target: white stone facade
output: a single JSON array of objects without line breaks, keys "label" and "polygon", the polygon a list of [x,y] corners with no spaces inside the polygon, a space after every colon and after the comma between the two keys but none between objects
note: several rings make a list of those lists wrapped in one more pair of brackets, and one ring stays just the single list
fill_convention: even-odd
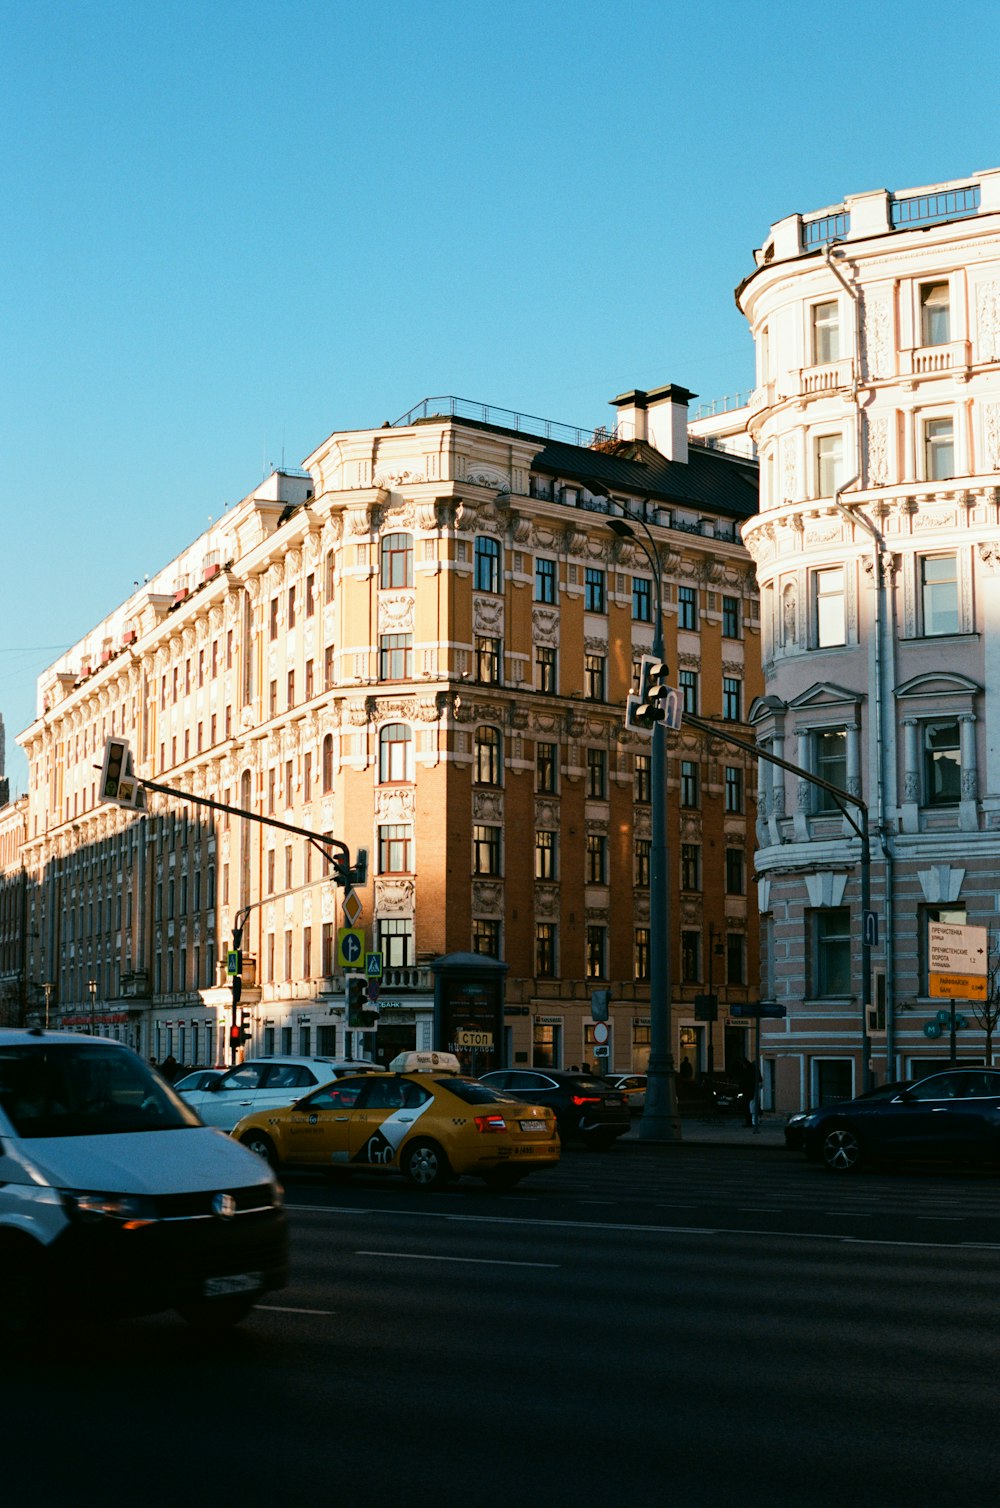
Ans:
[{"label": "white stone facade", "polygon": [[[859,839],[825,793],[775,766],[759,762],[757,867],[762,917],[763,993],[786,1005],[786,1019],[765,1025],[764,1041],[778,1109],[859,1093],[863,1083],[904,1076],[948,1057],[950,1033],[932,1030],[945,1002],[929,995],[926,928],[937,919],[997,930],[1000,851],[1000,742],[997,737],[1000,586],[1000,171],[928,188],[857,195],[809,216],[792,215],[774,226],[737,296],[754,332],[758,370],[748,423],[760,456],[761,513],[742,530],[761,584],[765,695],[751,711],[759,746],[865,798],[871,818],[872,909],[879,919],[867,1020],[862,1011]],[[982,1062],[988,1043],[973,1010],[963,1003],[957,1057]]]}]

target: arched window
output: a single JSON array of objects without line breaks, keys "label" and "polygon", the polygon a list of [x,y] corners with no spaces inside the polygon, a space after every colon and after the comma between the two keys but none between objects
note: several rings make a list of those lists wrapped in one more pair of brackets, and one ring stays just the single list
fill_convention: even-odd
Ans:
[{"label": "arched window", "polygon": [[475,590],[497,594],[500,590],[500,545],[496,539],[486,536],[480,536],[475,539],[475,557],[474,578]]},{"label": "arched window", "polygon": [[413,587],[413,536],[405,533],[395,533],[384,537],[381,542],[380,553],[380,587],[387,588]]},{"label": "arched window", "polygon": [[327,734],[324,738],[322,748],[322,788],[325,793],[333,789],[334,780],[333,776],[334,768],[334,742],[332,734]]},{"label": "arched window", "polygon": [[487,726],[481,726],[476,729],[475,740],[474,777],[476,783],[497,786],[502,783],[503,755],[502,736],[497,729]]},{"label": "arched window", "polygon": [[379,783],[406,782],[413,780],[413,738],[410,726],[400,723],[393,723],[382,728],[379,737]]}]

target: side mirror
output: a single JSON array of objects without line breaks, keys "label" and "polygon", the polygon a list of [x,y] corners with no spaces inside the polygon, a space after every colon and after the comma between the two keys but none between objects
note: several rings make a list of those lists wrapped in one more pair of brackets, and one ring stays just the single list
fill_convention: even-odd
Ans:
[{"label": "side mirror", "polygon": [[215,1093],[220,1091],[223,1081],[222,1077],[218,1077],[209,1081],[205,1087],[207,1092]]}]

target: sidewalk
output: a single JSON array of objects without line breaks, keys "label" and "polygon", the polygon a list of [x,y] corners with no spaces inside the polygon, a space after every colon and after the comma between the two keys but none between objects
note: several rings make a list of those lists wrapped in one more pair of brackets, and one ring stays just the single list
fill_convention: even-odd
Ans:
[{"label": "sidewalk", "polygon": [[[784,1149],[784,1116],[763,1114],[756,1130],[746,1127],[740,1117],[722,1116],[717,1118],[692,1112],[681,1116],[682,1140],[685,1144],[746,1146],[756,1149]],[[631,1129],[619,1139],[619,1145],[640,1141],[639,1124],[641,1116],[633,1117]]]}]

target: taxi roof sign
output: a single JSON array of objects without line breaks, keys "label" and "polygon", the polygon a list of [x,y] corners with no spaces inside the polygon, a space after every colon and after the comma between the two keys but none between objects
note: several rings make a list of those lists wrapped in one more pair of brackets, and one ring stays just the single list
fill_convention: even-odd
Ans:
[{"label": "taxi roof sign", "polygon": [[402,1073],[411,1072],[435,1072],[461,1073],[461,1065],[456,1055],[448,1052],[411,1050],[400,1054],[389,1063],[389,1071]]}]

